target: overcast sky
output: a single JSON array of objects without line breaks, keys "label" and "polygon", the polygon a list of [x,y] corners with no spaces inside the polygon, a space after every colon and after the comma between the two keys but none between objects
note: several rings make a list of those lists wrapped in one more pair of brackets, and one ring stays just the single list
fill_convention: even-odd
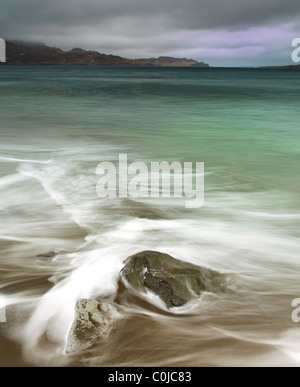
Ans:
[{"label": "overcast sky", "polygon": [[140,58],[164,55],[191,58],[205,61],[214,66],[249,66],[291,64],[292,42],[294,38],[300,37],[300,0],[144,0],[0,0],[0,38],[43,42],[49,45],[69,49],[76,47],[95,50],[109,54],[116,54],[130,58]]}]

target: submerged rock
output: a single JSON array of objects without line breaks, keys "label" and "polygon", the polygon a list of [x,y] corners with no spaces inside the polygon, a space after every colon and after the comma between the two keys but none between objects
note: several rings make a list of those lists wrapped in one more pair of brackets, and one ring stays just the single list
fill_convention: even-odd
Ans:
[{"label": "submerged rock", "polygon": [[198,298],[202,292],[220,292],[225,290],[225,281],[223,276],[216,272],[185,262],[176,259],[167,254],[150,251],[146,251],[129,257],[125,262],[125,266],[121,272],[121,278],[124,283],[137,290],[142,291],[150,290],[161,298],[168,308],[181,306],[194,299]]},{"label": "submerged rock", "polygon": [[111,333],[112,329],[112,308],[110,304],[104,303],[100,303],[95,300],[82,299],[77,302],[75,318],[69,334],[66,349],[66,353],[76,353],[85,350],[89,348],[101,339],[107,339]]},{"label": "submerged rock", "polygon": [[42,261],[46,262],[50,261],[49,262],[53,260],[57,255],[57,253],[52,251],[42,254],[36,256],[36,259]]}]

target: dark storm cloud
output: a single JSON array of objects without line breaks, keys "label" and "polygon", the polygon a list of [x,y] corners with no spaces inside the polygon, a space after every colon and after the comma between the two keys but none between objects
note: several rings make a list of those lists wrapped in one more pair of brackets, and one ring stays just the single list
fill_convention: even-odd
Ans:
[{"label": "dark storm cloud", "polygon": [[[238,46],[246,43],[243,35],[241,42],[232,35],[227,35],[232,31],[239,33],[248,29],[254,34],[259,32],[260,28],[270,27],[270,33],[274,30],[276,36],[282,30],[282,40],[288,40],[297,31],[296,27],[300,19],[300,0],[219,0],[64,0],[1,0],[0,21],[0,36],[5,38],[42,41],[46,43],[70,48],[74,46],[107,50],[113,53],[117,52],[130,57],[164,53],[185,53],[206,54],[200,50],[207,46],[206,42],[215,41],[215,31],[219,31],[220,44],[223,48],[226,42],[221,36],[225,34],[231,40],[227,42],[228,49],[232,49],[232,44]],[[255,37],[248,42],[252,48],[258,52],[263,42],[252,43]],[[196,38],[192,31],[198,31]],[[265,41],[266,50],[269,42]]]},{"label": "dark storm cloud", "polygon": [[279,20],[287,20],[292,17],[296,19],[300,12],[300,2],[296,0],[271,0],[267,1],[257,0],[163,0],[56,0],[49,1],[32,0],[1,0],[1,30],[5,33],[15,32],[15,28],[22,31],[36,27],[67,26],[76,24],[81,26],[106,22],[118,18],[139,18],[148,19],[163,18],[168,26],[186,29],[199,29],[228,27],[232,28],[243,25],[248,26]]},{"label": "dark storm cloud", "polygon": [[279,20],[287,20],[293,17],[297,18],[300,12],[300,2],[296,0],[288,0],[284,1],[278,0],[189,0],[100,0],[54,0],[50,1],[32,0],[1,0],[1,28],[3,32],[8,31],[12,32],[12,28],[19,27],[20,31],[33,28],[35,26],[67,26],[76,23],[80,26],[104,22],[118,18],[140,18],[153,19],[163,17],[167,25],[186,29],[199,29],[243,26],[249,26]]}]

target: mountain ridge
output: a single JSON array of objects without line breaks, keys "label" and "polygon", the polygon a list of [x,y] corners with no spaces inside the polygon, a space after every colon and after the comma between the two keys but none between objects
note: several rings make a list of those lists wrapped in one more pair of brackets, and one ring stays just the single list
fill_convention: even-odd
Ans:
[{"label": "mountain ridge", "polygon": [[50,47],[42,43],[31,43],[19,41],[6,41],[6,63],[1,63],[1,65],[59,65],[64,66],[68,65],[105,66],[131,66],[170,67],[210,67],[207,63],[201,62],[191,59],[162,56],[158,58],[140,59],[129,59],[114,55],[110,55],[91,50],[85,50],[77,47],[67,51],[57,47]]},{"label": "mountain ridge", "polygon": [[300,65],[281,65],[277,66],[261,66],[258,68],[263,69],[300,69]]}]

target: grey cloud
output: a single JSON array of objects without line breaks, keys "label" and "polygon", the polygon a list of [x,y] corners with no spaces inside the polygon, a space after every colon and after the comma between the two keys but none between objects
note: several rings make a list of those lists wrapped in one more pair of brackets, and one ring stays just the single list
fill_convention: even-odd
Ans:
[{"label": "grey cloud", "polygon": [[3,34],[9,34],[18,31],[25,33],[27,30],[47,28],[59,26],[79,25],[78,26],[92,25],[96,26],[100,23],[107,22],[112,22],[117,19],[124,18],[134,19],[138,18],[146,20],[151,23],[157,18],[161,18],[166,27],[172,28],[191,29],[224,28],[232,28],[255,25],[293,18],[297,19],[300,12],[300,2],[296,0],[288,0],[284,1],[278,0],[197,0],[114,0],[54,0],[50,1],[40,0],[1,0],[0,24]]},{"label": "grey cloud", "polygon": [[278,0],[227,0],[223,1],[217,0],[213,0],[195,1],[194,0],[185,2],[189,4],[180,10],[182,17],[182,25],[185,24],[192,28],[235,28],[256,26],[268,23],[275,23],[281,21],[287,21],[291,19],[296,19],[300,12],[300,3],[296,0],[288,0],[284,1]]},{"label": "grey cloud", "polygon": [[[283,31],[289,40],[290,34],[296,37],[299,26],[300,14],[300,0],[229,0],[50,0],[1,0],[0,19],[0,37],[8,39],[18,39],[44,42],[50,45],[56,45],[66,49],[76,46],[131,57],[151,56],[152,55],[181,53],[202,59],[201,54],[209,53],[212,46],[218,47],[215,31],[219,32],[221,44],[229,49],[249,44],[248,47],[270,45],[270,38],[253,43],[248,37],[240,38],[240,31],[262,27],[277,28],[277,32]],[[237,42],[230,34],[226,44],[224,32],[237,31]],[[209,41],[212,34],[214,38],[213,42]]]}]

